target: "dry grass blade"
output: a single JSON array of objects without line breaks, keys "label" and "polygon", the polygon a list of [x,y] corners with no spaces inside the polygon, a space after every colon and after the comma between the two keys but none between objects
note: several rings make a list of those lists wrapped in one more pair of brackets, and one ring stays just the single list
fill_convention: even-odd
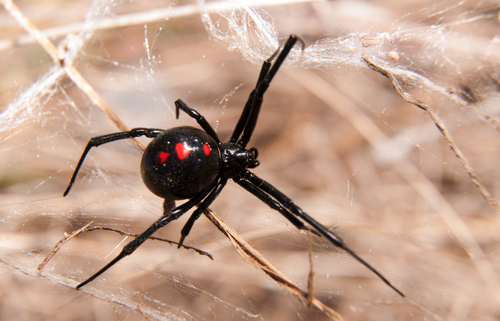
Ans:
[{"label": "dry grass blade", "polygon": [[343,320],[339,313],[327,306],[317,299],[313,297],[312,291],[305,292],[301,289],[291,280],[273,265],[256,250],[248,244],[245,240],[241,238],[237,232],[228,225],[219,217],[215,213],[210,210],[206,210],[204,213],[209,220],[231,241],[242,257],[252,264],[256,266],[282,287],[297,297],[305,307],[311,304],[315,306],[332,320]]},{"label": "dry grass blade", "polygon": [[[121,131],[128,131],[129,129],[116,113],[111,109],[89,83],[85,79],[81,74],[72,64],[75,57],[77,57],[80,50],[84,43],[78,40],[77,45],[69,45],[73,38],[70,34],[65,41],[61,41],[61,47],[57,49],[49,39],[27,18],[11,0],[2,1],[5,8],[19,23],[44,49],[51,57],[56,65],[60,68],[64,68],[66,74],[78,87],[81,91],[87,95],[91,100],[115,125]],[[140,152],[144,151],[144,145],[136,138],[129,139]]]},{"label": "dry grass blade", "polygon": [[43,34],[38,29],[26,16],[24,16],[17,6],[13,2],[12,0],[2,0],[1,2],[4,7],[19,23],[42,47],[51,57],[57,64],[59,59],[57,53],[57,49],[49,39]]},{"label": "dry grass blade", "polygon": [[308,227],[308,242],[309,254],[310,270],[308,278],[308,290],[307,295],[308,303],[307,307],[309,308],[313,304],[314,296],[314,268],[312,250],[312,231],[310,227]]},{"label": "dry grass blade", "polygon": [[[491,194],[487,189],[479,177],[475,172],[467,158],[455,142],[451,134],[448,130],[445,124],[438,115],[423,102],[420,101],[403,89],[403,85],[404,81],[400,80],[396,75],[386,70],[381,66],[376,64],[364,57],[364,60],[370,68],[389,78],[401,97],[408,102],[426,111],[442,134],[449,146],[451,148],[470,177],[472,181],[477,187],[492,209],[498,214],[500,214],[500,206],[497,200],[493,198]],[[404,78],[404,73],[398,77]]]},{"label": "dry grass blade", "polygon": [[[158,8],[151,10],[140,12],[136,12],[129,14],[116,15],[111,18],[104,18],[97,27],[97,30],[111,29],[115,28],[126,27],[139,24],[146,24],[155,21],[161,21],[167,18],[172,19],[182,17],[186,17],[200,14],[201,8],[199,4],[186,4],[176,7]],[[4,50],[9,49],[17,45],[27,45],[36,42],[46,41],[50,38],[55,38],[64,36],[70,33],[79,33],[86,25],[82,22],[77,22],[70,25],[64,25],[40,30],[39,34],[33,33],[26,35],[22,35],[9,39],[0,39],[0,50]],[[264,7],[305,3],[317,1],[315,0],[256,0],[247,3],[250,5],[258,7]],[[242,5],[240,3],[229,1],[219,1],[204,4],[204,9],[209,13],[216,13],[220,11],[235,9]],[[11,0],[1,0],[10,8],[14,6]],[[13,10],[7,9],[11,12]]]}]

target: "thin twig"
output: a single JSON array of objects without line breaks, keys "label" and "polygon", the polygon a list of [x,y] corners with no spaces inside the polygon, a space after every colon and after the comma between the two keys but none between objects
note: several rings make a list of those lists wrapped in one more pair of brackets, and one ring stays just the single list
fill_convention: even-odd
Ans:
[{"label": "thin twig", "polygon": [[86,225],[79,229],[75,231],[70,235],[65,234],[64,238],[58,241],[58,242],[54,247],[53,249],[37,267],[38,275],[40,275],[45,266],[64,244],[74,237],[85,231],[94,221],[91,221]]},{"label": "thin twig", "polygon": [[[89,232],[97,230],[110,231],[117,233],[123,236],[137,237],[139,235],[137,234],[130,233],[115,229],[107,227],[97,226],[93,227],[89,227],[85,232]],[[213,256],[209,253],[191,246],[181,245],[181,247],[187,250],[193,250],[197,252],[198,254],[206,256],[213,260]],[[165,239],[152,236],[147,238],[150,240],[165,242],[170,244],[171,245],[177,245],[180,243],[166,239]]]},{"label": "thin twig", "polygon": [[[71,239],[77,236],[83,232],[89,232],[98,230],[107,231],[111,231],[119,234],[123,236],[133,237],[137,237],[139,234],[134,234],[111,228],[99,226],[91,227],[89,226],[95,221],[91,221],[90,223],[79,229],[75,231],[70,235],[66,235],[55,245],[53,249],[37,267],[38,272],[39,276],[45,266],[59,250],[61,247]],[[182,245],[186,250],[195,250],[198,254],[206,256],[213,260],[212,254],[201,250],[194,247]],[[152,237],[147,238],[154,241],[160,241],[175,245],[178,245],[178,242],[173,241],[161,238],[150,236]]]}]

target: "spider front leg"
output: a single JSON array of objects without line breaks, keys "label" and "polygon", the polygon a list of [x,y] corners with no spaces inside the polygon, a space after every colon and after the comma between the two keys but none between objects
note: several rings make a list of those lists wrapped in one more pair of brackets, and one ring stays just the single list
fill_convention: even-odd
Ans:
[{"label": "spider front leg", "polygon": [[114,133],[106,135],[98,136],[90,139],[85,149],[82,154],[78,163],[75,169],[67,187],[63,194],[64,198],[69,192],[83,163],[86,156],[92,147],[97,147],[103,144],[109,143],[114,141],[144,136],[149,138],[153,138],[165,131],[160,129],[144,128],[135,128],[129,131]]},{"label": "spider front leg", "polygon": [[245,106],[235,127],[233,133],[231,137],[230,142],[236,143],[244,128],[246,124],[250,111],[251,111],[256,90],[257,87],[267,76],[272,65],[271,63],[279,52],[280,48],[278,48],[268,59],[263,62],[259,76],[256,85],[255,89],[251,92],[245,104]]},{"label": "spider front leg", "polygon": [[178,120],[179,116],[179,108],[183,111],[189,116],[197,121],[198,123],[207,134],[209,134],[219,145],[221,142],[217,135],[215,131],[207,121],[204,116],[203,116],[195,110],[191,108],[180,99],[179,99],[175,101],[176,109],[176,117]]},{"label": "spider front leg", "polygon": [[304,49],[305,45],[304,41],[298,36],[291,34],[271,67],[270,64],[279,51],[279,49],[263,64],[258,83],[255,88],[251,93],[234,131],[230,141],[232,142],[236,142],[241,134],[238,144],[245,148],[251,137],[256,126],[261,107],[263,101],[263,97],[269,86],[272,80],[287,57],[297,42],[301,44],[302,51]]}]

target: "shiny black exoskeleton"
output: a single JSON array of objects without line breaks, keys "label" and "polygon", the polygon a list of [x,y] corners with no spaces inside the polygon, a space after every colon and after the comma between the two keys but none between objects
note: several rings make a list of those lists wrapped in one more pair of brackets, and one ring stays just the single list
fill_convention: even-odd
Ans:
[{"label": "shiny black exoskeleton", "polygon": [[[181,232],[179,248],[189,233],[194,223],[218,196],[230,178],[239,185],[285,217],[299,229],[310,230],[317,235],[325,237],[328,241],[344,250],[369,269],[400,295],[405,296],[376,270],[356,254],[337,236],[307,214],[289,198],[270,184],[248,170],[259,166],[257,148],[245,149],[255,128],[265,92],[281,65],[297,42],[304,48],[304,41],[295,35],[291,35],[282,50],[278,49],[268,60],[264,61],[255,89],[251,92],[229,142],[222,143],[214,130],[203,116],[180,100],[175,101],[177,119],[181,110],[197,121],[203,130],[186,126],[169,129],[136,128],[129,131],[95,137],[89,141],[77,165],[66,190],[63,195],[67,195],[73,184],[87,154],[91,148],[114,141],[142,136],[152,138],[143,155],[141,163],[141,173],[144,183],[152,193],[164,199],[164,212],[162,217],[152,224],[149,228],[126,245],[117,257],[89,278],[75,287],[78,289],[92,281],[121,259],[131,254],[156,231],[196,206]],[[187,199],[185,203],[172,209],[171,205],[173,201]]]},{"label": "shiny black exoskeleton", "polygon": [[143,181],[150,191],[161,198],[175,200],[187,199],[195,196],[204,190],[216,179],[220,172],[222,163],[218,145],[206,132],[196,128],[184,126],[166,130],[151,141],[143,154],[141,165],[141,172]]}]

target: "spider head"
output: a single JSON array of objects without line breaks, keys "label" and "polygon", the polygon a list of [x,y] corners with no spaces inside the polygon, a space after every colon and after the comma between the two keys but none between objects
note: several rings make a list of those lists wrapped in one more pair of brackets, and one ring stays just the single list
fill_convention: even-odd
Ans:
[{"label": "spider head", "polygon": [[221,176],[226,179],[233,178],[237,176],[247,168],[253,168],[257,167],[260,163],[257,159],[258,153],[256,148],[252,148],[248,150],[243,148],[237,143],[228,142],[223,144],[219,145],[222,163]]}]

